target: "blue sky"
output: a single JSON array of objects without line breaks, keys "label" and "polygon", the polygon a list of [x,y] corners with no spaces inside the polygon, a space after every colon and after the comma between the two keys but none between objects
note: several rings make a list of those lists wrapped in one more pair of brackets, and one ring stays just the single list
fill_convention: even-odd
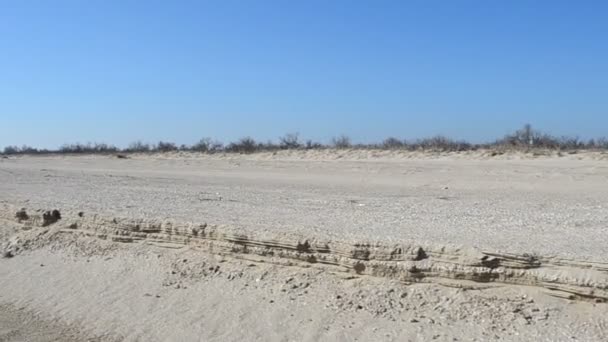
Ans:
[{"label": "blue sky", "polygon": [[591,137],[608,135],[608,1],[313,1],[161,1],[97,0],[54,1],[0,0],[0,146],[11,144],[56,147],[66,142],[104,141],[123,146],[134,140],[192,143],[205,135],[226,141],[247,135],[267,141],[289,132],[298,132],[304,137],[327,142],[333,135],[346,134],[360,142],[377,141],[388,136],[413,138],[439,134],[476,141],[492,140],[527,123],[552,133]]}]

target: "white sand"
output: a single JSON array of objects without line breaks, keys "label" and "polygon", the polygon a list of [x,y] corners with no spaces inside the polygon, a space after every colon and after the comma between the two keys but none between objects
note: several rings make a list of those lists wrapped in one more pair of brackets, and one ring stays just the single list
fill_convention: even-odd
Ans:
[{"label": "white sand", "polygon": [[[569,300],[549,296],[537,277],[556,271],[558,283],[576,287],[583,281],[594,285],[597,292],[605,288],[607,251],[608,193],[608,162],[599,154],[558,157],[499,156],[490,160],[484,155],[429,156],[348,151],[246,156],[140,156],[125,160],[106,157],[19,158],[0,161],[0,200],[6,208],[27,207],[30,217],[38,217],[35,208],[60,209],[63,219],[44,228],[36,218],[17,223],[12,212],[0,219],[1,246],[18,246],[14,257],[0,259],[0,341],[19,341],[31,331],[33,336],[49,336],[35,341],[83,339],[144,341],[319,340],[478,340],[599,341],[608,339],[606,304],[580,298]],[[522,273],[532,286],[517,286],[501,280],[484,283],[457,280],[451,283],[470,290],[433,284],[434,275],[425,273],[425,283],[408,285],[373,268],[377,253],[371,255],[364,271],[296,260],[312,253],[295,251],[290,255],[262,256],[264,250],[280,252],[290,241],[305,239],[333,241],[375,241],[388,244],[416,241],[423,245],[463,246],[504,253],[537,253],[541,266]],[[235,231],[249,236],[249,242],[237,242],[222,250],[220,241],[209,243],[185,236],[176,223],[164,226],[162,235],[119,230],[125,219],[191,221],[213,225],[217,231]],[[253,237],[276,237],[279,246],[245,252],[239,246],[251,246]],[[429,259],[409,262],[422,270],[430,263],[445,265],[447,258],[428,248]],[[134,243],[113,242],[97,236],[121,233]],[[469,275],[475,268],[460,256],[459,262]],[[509,270],[510,259],[500,256],[500,269]],[[160,248],[154,239],[178,249]],[[563,266],[564,258],[578,261]],[[467,250],[449,248],[443,252]]]},{"label": "white sand", "polygon": [[578,155],[584,160],[572,160],[571,157],[510,160],[467,158],[460,155],[429,159],[413,159],[390,157],[374,158],[357,161],[330,158],[306,153],[297,158],[270,155],[197,157],[197,155],[140,157],[125,160],[107,157],[27,158],[0,161],[0,201],[31,208],[54,208],[132,218],[162,218],[227,225],[253,232],[277,232],[335,239],[436,242],[477,247],[484,250],[551,255],[608,262],[608,237],[606,225],[608,221],[608,160],[594,160],[593,156]]}]

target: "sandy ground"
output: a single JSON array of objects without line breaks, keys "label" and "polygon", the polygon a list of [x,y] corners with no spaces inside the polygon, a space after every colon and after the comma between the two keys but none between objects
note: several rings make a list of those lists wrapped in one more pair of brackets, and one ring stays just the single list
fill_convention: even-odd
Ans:
[{"label": "sandy ground", "polygon": [[[187,155],[135,156],[127,160],[107,157],[30,157],[0,160],[0,202],[18,207],[52,209],[121,218],[168,219],[221,225],[254,234],[386,243],[413,241],[472,247],[485,251],[521,253],[597,262],[608,261],[608,181],[608,163],[602,155],[552,156],[541,157],[469,155],[398,155],[376,152],[318,153],[314,154],[263,154],[251,156],[205,156]],[[249,340],[278,341],[475,340],[600,341],[608,339],[607,304],[550,297],[537,286],[491,284],[451,287],[428,283],[412,284],[394,279],[336,270],[320,265],[289,264],[205,250],[192,245],[169,249],[142,243],[123,243],[97,239],[84,233],[64,234],[60,228],[43,228],[1,220],[0,237],[4,245],[19,240],[21,249],[13,256],[0,259],[0,341],[113,340],[144,341]],[[595,273],[608,274],[601,266]]]},{"label": "sandy ground", "polygon": [[4,304],[0,306],[0,341],[30,341],[34,342],[63,341],[67,342],[89,340],[87,337],[80,335],[74,329],[56,321],[48,321],[31,312],[26,309]]},{"label": "sandy ground", "polygon": [[567,257],[608,261],[606,223],[608,219],[608,161],[551,158],[524,160],[498,160],[442,158],[420,159],[374,158],[364,160],[324,159],[320,157],[300,159],[255,155],[201,158],[145,157],[124,160],[107,157],[23,158],[0,161],[0,200],[25,207],[66,209],[127,217],[157,217],[234,226],[254,232],[278,232],[336,239],[396,241],[406,240],[435,242],[471,246],[489,250],[548,255],[558,254]]},{"label": "sandy ground", "polygon": [[[44,319],[62,322],[60,326],[47,326],[36,321],[32,324],[19,322],[20,337],[47,330],[62,338],[66,332],[101,341],[352,341],[482,341],[495,340],[518,341],[602,341],[608,336],[605,304],[571,301],[550,297],[528,287],[499,287],[482,290],[467,290],[424,284],[406,286],[400,283],[372,277],[353,277],[310,268],[288,267],[209,255],[193,250],[151,249],[147,246],[126,247],[75,239],[62,241],[0,262],[0,302],[44,313]],[[15,328],[5,312],[0,318],[0,331]],[[68,340],[51,336],[38,341]],[[0,334],[0,340],[19,341],[23,339],[4,339]],[[68,329],[64,325],[79,327]]]}]

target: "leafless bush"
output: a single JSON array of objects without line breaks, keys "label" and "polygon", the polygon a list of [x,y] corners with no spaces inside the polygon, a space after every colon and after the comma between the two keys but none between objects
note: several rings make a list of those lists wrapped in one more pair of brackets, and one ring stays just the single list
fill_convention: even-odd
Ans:
[{"label": "leafless bush", "polygon": [[30,146],[24,145],[20,148],[20,153],[25,154],[31,154],[48,153],[48,150],[34,148]]},{"label": "leafless bush", "polygon": [[211,141],[211,139],[209,138],[202,138],[201,140],[193,145],[192,145],[191,149],[192,151],[201,152],[208,152]]},{"label": "leafless bush", "polygon": [[81,154],[85,153],[89,154],[100,153],[113,153],[119,150],[114,146],[103,143],[89,143],[85,144],[77,143],[72,144],[65,144],[60,147],[58,151],[60,153],[70,153]]},{"label": "leafless bush", "polygon": [[227,153],[228,152],[245,153],[254,153],[257,149],[258,147],[255,140],[253,138],[249,137],[243,137],[245,138],[241,138],[238,142],[233,142],[229,144],[226,148]]},{"label": "leafless bush", "polygon": [[280,143],[279,145],[281,149],[296,149],[301,148],[301,144],[299,140],[299,133],[290,133],[280,138]]},{"label": "leafless bush", "polygon": [[308,140],[303,144],[298,133],[287,134],[279,139],[278,144],[271,141],[265,143],[257,142],[252,137],[245,137],[224,147],[223,143],[205,138],[190,146],[182,145],[178,148],[176,144],[162,141],[153,146],[139,141],[131,143],[128,147],[121,150],[112,145],[102,143],[72,144],[65,144],[58,149],[52,151],[25,146],[5,146],[1,155],[57,153],[74,153],[87,154],[104,153],[165,152],[178,150],[211,153],[223,151],[237,153],[252,153],[262,151],[275,151],[281,149],[322,149],[331,147],[341,149],[351,148],[362,149],[396,149],[419,150],[448,151],[462,151],[483,148],[503,152],[509,149],[532,151],[540,154],[544,150],[578,150],[583,149],[608,150],[608,138],[591,139],[586,142],[575,136],[571,137],[565,136],[557,137],[534,129],[528,124],[492,143],[474,144],[464,141],[454,140],[444,136],[438,136],[421,139],[411,142],[393,137],[389,137],[379,144],[359,144],[353,145],[349,137],[345,135],[334,137],[330,144],[326,145]]},{"label": "leafless bush", "polygon": [[385,139],[382,144],[381,147],[385,149],[400,149],[405,147],[406,145],[405,141],[392,137],[388,137],[390,138]]},{"label": "leafless bush", "polygon": [[49,153],[51,152],[45,149],[39,149],[26,145],[24,145],[20,147],[16,146],[6,146],[3,150],[2,154],[5,155],[26,154],[38,154]]},{"label": "leafless bush", "polygon": [[6,146],[3,151],[3,154],[8,155],[12,155],[21,153],[21,149],[19,147],[15,146]]},{"label": "leafless bush", "polygon": [[223,150],[224,146],[222,142],[217,141],[213,140],[215,141],[211,141],[208,147],[208,152],[213,153],[219,152]]},{"label": "leafless bush", "polygon": [[58,150],[59,153],[81,153],[86,152],[84,151],[88,149],[86,146],[79,143],[74,143],[76,144],[65,144],[61,146]]},{"label": "leafless bush", "polygon": [[413,148],[418,149],[426,150],[443,151],[461,151],[470,150],[474,148],[473,144],[463,141],[456,141],[452,139],[442,136],[436,136],[434,137],[422,139],[412,145]]},{"label": "leafless bush", "polygon": [[322,144],[318,142],[315,142],[311,140],[307,140],[305,146],[305,148],[310,150],[311,149],[321,149],[326,147]]},{"label": "leafless bush", "polygon": [[[532,129],[531,125],[527,124],[524,127],[496,142],[492,147],[507,147],[519,149],[540,149],[563,150],[569,150],[591,148],[595,147],[597,143],[593,139],[586,143],[578,137],[570,137],[566,136],[558,137]],[[602,139],[598,139],[598,141],[602,141]]]},{"label": "leafless bush", "polygon": [[351,141],[349,137],[345,135],[340,135],[342,136],[332,138],[332,146],[339,149],[344,149],[349,148],[352,146]]},{"label": "leafless bush", "polygon": [[608,149],[608,139],[606,138],[601,138],[597,139],[591,139],[587,144],[587,148],[592,149]]},{"label": "leafless bush", "polygon": [[103,143],[94,143],[93,146],[93,153],[114,153],[118,151],[119,151],[119,149],[113,145],[111,145]]},{"label": "leafless bush", "polygon": [[198,142],[191,146],[190,150],[193,151],[207,153],[213,153],[221,151],[223,149],[223,145],[221,142],[213,140],[210,138],[203,138]]},{"label": "leafless bush", "polygon": [[269,140],[265,143],[258,143],[256,150],[257,151],[277,151],[282,149],[282,147],[278,144],[277,144],[270,140]]},{"label": "leafless bush", "polygon": [[169,142],[159,141],[159,143],[155,146],[154,150],[160,152],[166,152],[177,151],[178,149],[176,145],[176,144]]},{"label": "leafless bush", "polygon": [[124,148],[124,152],[133,153],[141,153],[150,152],[151,150],[150,145],[142,142],[140,141],[136,141],[129,144],[129,145],[125,150]]}]

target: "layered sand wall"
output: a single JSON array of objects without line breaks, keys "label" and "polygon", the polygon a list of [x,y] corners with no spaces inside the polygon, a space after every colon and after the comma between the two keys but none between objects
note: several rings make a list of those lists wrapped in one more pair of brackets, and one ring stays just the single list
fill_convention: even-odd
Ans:
[{"label": "layered sand wall", "polygon": [[476,288],[487,286],[513,285],[532,286],[544,289],[551,295],[572,299],[600,302],[608,302],[608,263],[565,259],[553,256],[488,252],[472,248],[442,245],[420,244],[414,242],[392,243],[368,241],[336,241],[326,240],[313,236],[301,236],[265,233],[255,234],[228,226],[166,220],[138,219],[111,217],[85,212],[68,212],[57,210],[25,209],[5,204],[0,207],[0,223],[18,225],[20,232],[14,235],[3,248],[4,255],[10,257],[23,251],[41,246],[64,234],[73,234],[128,244],[147,244],[165,248],[178,248],[189,247],[210,253],[283,265],[324,268],[334,272],[343,272],[396,280],[406,283],[435,283],[453,287]]}]

